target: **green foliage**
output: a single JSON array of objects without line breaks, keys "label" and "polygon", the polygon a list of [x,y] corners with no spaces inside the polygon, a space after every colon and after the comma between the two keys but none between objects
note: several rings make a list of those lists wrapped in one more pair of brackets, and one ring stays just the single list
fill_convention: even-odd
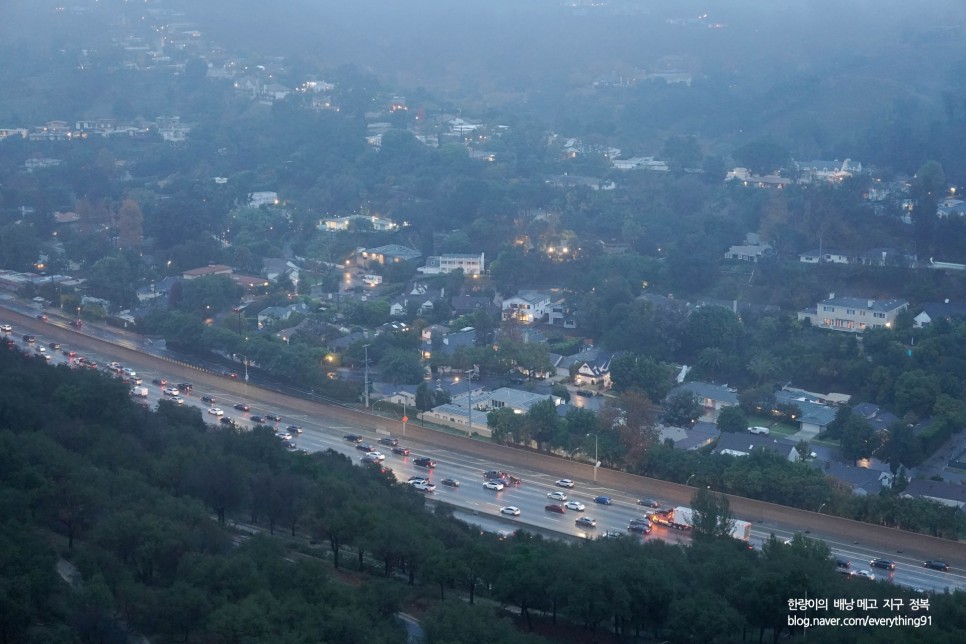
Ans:
[{"label": "green foliage", "polygon": [[611,377],[615,391],[622,391],[633,388],[641,389],[653,400],[662,400],[671,388],[673,372],[670,366],[647,357],[630,354],[624,354],[613,359],[611,365]]},{"label": "green foliage", "polygon": [[662,418],[665,423],[674,426],[687,428],[693,425],[701,415],[703,410],[699,402],[693,393],[686,391],[682,391],[667,398],[663,406],[663,413]]},{"label": "green foliage", "polygon": [[728,406],[721,410],[716,421],[716,425],[719,430],[724,433],[736,433],[745,432],[748,427],[748,419],[744,412],[740,406]]}]

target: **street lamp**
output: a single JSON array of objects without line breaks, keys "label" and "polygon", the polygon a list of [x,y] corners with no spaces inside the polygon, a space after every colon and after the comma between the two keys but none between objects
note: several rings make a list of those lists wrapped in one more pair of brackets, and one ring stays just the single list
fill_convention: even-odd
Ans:
[{"label": "street lamp", "polygon": [[822,510],[827,504],[827,502],[823,502],[825,503],[822,503],[817,512],[818,513],[820,514]]},{"label": "street lamp", "polygon": [[600,463],[598,456],[598,441],[599,437],[598,433],[591,432],[586,435],[588,436],[593,435],[595,438],[595,459],[593,473],[593,479],[596,484],[597,481],[597,474]]},{"label": "street lamp", "polygon": [[695,477],[695,474],[691,474],[686,481],[685,485],[687,485],[690,483],[691,479]]},{"label": "street lamp", "polygon": [[364,373],[364,394],[365,406],[367,410],[369,407],[369,400],[368,377],[368,350],[369,344],[365,344],[367,345],[363,345],[364,351],[365,366]]}]

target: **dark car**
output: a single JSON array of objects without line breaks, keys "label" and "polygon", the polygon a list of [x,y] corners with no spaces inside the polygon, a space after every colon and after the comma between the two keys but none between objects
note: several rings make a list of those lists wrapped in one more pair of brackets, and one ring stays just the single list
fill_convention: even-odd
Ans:
[{"label": "dark car", "polygon": [[37,314],[36,318],[42,321],[47,322],[49,317],[45,314]]},{"label": "dark car", "polygon": [[895,570],[895,563],[885,559],[879,558],[875,558],[870,561],[870,566],[874,567],[888,570],[893,571]]},{"label": "dark car", "polygon": [[77,320],[72,320],[69,322],[70,326],[77,328],[82,328],[83,326],[83,321],[79,319],[75,319]]},{"label": "dark car", "polygon": [[296,434],[300,434],[304,431],[303,430],[302,426],[294,425],[289,425],[286,429],[289,433]]},{"label": "dark car", "polygon": [[236,423],[237,424],[235,420],[231,418],[226,416],[222,416],[219,420],[220,423],[223,424],[231,426],[236,426]]},{"label": "dark car", "polygon": [[245,412],[249,412],[250,410],[250,406],[246,404],[242,403],[239,403],[234,405],[234,409],[239,410]]},{"label": "dark car", "polygon": [[930,560],[924,562],[924,567],[945,572],[949,572],[949,565],[945,561],[937,560]]},{"label": "dark car", "polygon": [[36,338],[32,335],[26,334],[21,337],[24,342],[31,343],[35,342]]},{"label": "dark car", "polygon": [[166,379],[160,378],[154,378],[156,379],[152,379],[152,384],[154,384],[160,386],[165,386],[169,383]]},{"label": "dark car", "polygon": [[364,440],[362,436],[357,435],[353,434],[348,434],[343,437],[345,441],[356,443],[360,443]]},{"label": "dark car", "polygon": [[437,464],[433,459],[426,457],[421,457],[413,460],[413,464],[417,466],[428,468],[435,468]]},{"label": "dark car", "polygon": [[356,445],[356,449],[369,453],[375,451],[375,447],[370,444],[366,443],[361,443]]},{"label": "dark car", "polygon": [[645,498],[647,499],[642,499],[638,500],[637,504],[645,507],[654,508],[659,508],[663,505],[659,501],[649,498]]},{"label": "dark car", "polygon": [[208,403],[212,403],[216,402],[216,398],[214,396],[208,395],[204,395],[201,397],[201,401],[204,402]]},{"label": "dark car", "polygon": [[836,567],[842,569],[849,569],[851,566],[851,561],[842,557],[836,557],[835,561],[836,563]]},{"label": "dark car", "polygon": [[629,523],[631,525],[637,525],[651,527],[651,522],[646,518],[632,518]]},{"label": "dark car", "polygon": [[397,446],[397,447],[392,448],[391,452],[398,455],[407,456],[411,453],[409,448]]},{"label": "dark car", "polygon": [[508,475],[504,472],[497,470],[489,470],[484,472],[483,478],[487,480],[502,479],[507,478]]},{"label": "dark car", "polygon": [[651,528],[649,525],[639,524],[632,524],[626,529],[630,532],[646,535],[651,532]]},{"label": "dark car", "polygon": [[520,478],[510,475],[508,475],[508,479],[509,483],[513,485],[518,486],[523,482]]},{"label": "dark car", "polygon": [[279,415],[274,413],[270,413],[265,415],[265,418],[270,421],[275,422],[280,422],[283,418]]},{"label": "dark car", "polygon": [[250,416],[250,421],[257,424],[262,424],[266,421],[265,420],[262,416],[257,415],[254,415]]},{"label": "dark car", "polygon": [[605,496],[598,496],[594,498],[594,502],[598,504],[607,505],[612,505],[612,498]]},{"label": "dark car", "polygon": [[61,348],[61,344],[56,342],[50,342],[48,346],[52,349],[56,350],[60,350]]},{"label": "dark car", "polygon": [[379,443],[385,445],[389,446],[394,447],[398,445],[398,439],[391,437],[383,437],[379,439]]},{"label": "dark car", "polygon": [[545,506],[545,511],[549,512],[561,514],[566,514],[566,509],[562,505],[556,504],[549,504]]},{"label": "dark car", "polygon": [[177,386],[178,389],[183,392],[189,392],[193,389],[193,385],[190,383],[184,382],[186,383],[179,383]]},{"label": "dark car", "polygon": [[441,479],[440,483],[445,486],[457,488],[455,487],[460,487],[460,481],[450,478],[446,478],[442,480]]}]

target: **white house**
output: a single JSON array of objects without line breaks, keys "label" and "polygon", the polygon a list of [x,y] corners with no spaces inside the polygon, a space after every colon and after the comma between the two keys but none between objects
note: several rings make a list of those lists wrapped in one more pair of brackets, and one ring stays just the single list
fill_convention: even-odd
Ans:
[{"label": "white house", "polygon": [[258,192],[254,192],[249,195],[249,206],[256,208],[266,205],[278,205],[279,201],[277,192],[271,191],[262,191]]},{"label": "white house", "polygon": [[446,274],[462,268],[464,275],[482,275],[485,270],[485,260],[484,253],[477,254],[446,254],[438,256],[431,256],[427,258],[426,265],[417,269],[420,273],[428,275]]},{"label": "white house", "polygon": [[833,292],[827,299],[819,302],[815,309],[807,309],[798,313],[798,321],[810,321],[811,325],[838,331],[851,332],[861,332],[869,328],[888,328],[893,326],[897,316],[908,308],[908,302],[902,299],[882,300],[866,299],[854,297],[836,297]]},{"label": "white house", "polygon": [[502,316],[504,320],[514,319],[529,324],[541,321],[544,317],[549,315],[551,304],[551,298],[549,294],[535,291],[522,291],[516,295],[502,301]]}]

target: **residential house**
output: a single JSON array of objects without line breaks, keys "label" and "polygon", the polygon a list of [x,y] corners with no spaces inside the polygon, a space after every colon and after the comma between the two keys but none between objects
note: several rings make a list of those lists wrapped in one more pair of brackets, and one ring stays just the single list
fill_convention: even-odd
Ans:
[{"label": "residential house", "polygon": [[938,204],[937,211],[937,217],[961,217],[966,215],[966,202],[960,199],[952,197],[947,197]]},{"label": "residential house", "polygon": [[340,352],[344,351],[354,344],[369,339],[369,335],[368,332],[355,332],[330,340],[327,344],[327,348],[332,351]]},{"label": "residential house", "polygon": [[697,450],[712,444],[718,439],[721,433],[713,422],[699,421],[689,429],[658,425],[658,442],[663,444],[669,438],[674,444],[674,449],[689,451]]},{"label": "residential house", "polygon": [[369,215],[352,215],[344,217],[337,217],[322,219],[317,227],[321,230],[332,231],[365,230],[370,229],[375,232],[381,232],[392,231],[398,229],[398,225],[392,220]]},{"label": "residential house", "polygon": [[653,157],[634,157],[627,159],[614,159],[612,162],[615,169],[624,170],[646,170],[664,172],[668,171],[669,168],[666,162],[658,160]]},{"label": "residential house", "polygon": [[551,303],[548,313],[548,323],[553,326],[561,326],[568,329],[576,329],[576,320],[571,310],[561,301]]},{"label": "residential house", "polygon": [[818,399],[811,396],[804,395],[798,391],[781,390],[775,393],[775,405],[792,405],[797,406],[801,413],[792,419],[799,424],[800,431],[807,431],[815,435],[825,431],[830,423],[834,421],[836,414],[835,408],[821,403]]},{"label": "residential house", "polygon": [[843,332],[861,332],[868,328],[888,328],[894,324],[897,316],[908,308],[908,302],[902,299],[878,300],[844,296],[837,298],[833,292],[827,299],[818,303],[816,309],[807,309],[798,313],[798,321],[808,321],[814,326]]},{"label": "residential house", "polygon": [[891,487],[894,477],[888,472],[873,469],[858,467],[837,462],[828,461],[820,464],[816,463],[815,467],[821,467],[825,474],[831,478],[848,487],[854,495],[861,496],[877,495],[885,488]]},{"label": "residential house", "polygon": [[811,249],[799,254],[799,260],[803,263],[826,263],[884,267],[887,266],[914,267],[918,261],[917,256],[894,248],[886,248],[880,247],[861,251],[847,251],[823,249]]},{"label": "residential house", "polygon": [[595,347],[590,347],[570,356],[564,356],[556,364],[556,372],[558,377],[569,377],[573,375],[575,384],[581,386],[586,384],[593,385],[598,385],[605,389],[611,386],[610,367],[614,354]]},{"label": "residential house", "polygon": [[201,267],[184,271],[181,278],[187,281],[213,275],[225,275],[232,276],[233,270],[230,266],[214,264],[212,264],[205,267]]},{"label": "residential house", "polygon": [[291,261],[281,258],[264,258],[262,262],[262,275],[269,281],[276,284],[281,280],[288,279],[292,284],[297,291],[300,274],[300,268]]},{"label": "residential house", "polygon": [[908,498],[915,498],[933,501],[962,510],[966,510],[966,484],[920,479],[914,479],[908,483],[901,496]]},{"label": "residential house", "polygon": [[922,305],[922,310],[914,319],[914,326],[917,328],[923,328],[931,324],[940,320],[956,320],[966,318],[966,303],[952,302],[948,299],[943,302],[927,302]]},{"label": "residential house", "polygon": [[693,381],[676,386],[668,393],[668,399],[681,393],[691,393],[705,409],[718,410],[731,406],[736,406],[738,402],[737,391],[724,385]]},{"label": "residential house", "polygon": [[900,422],[899,418],[890,412],[872,403],[861,403],[853,407],[853,413],[863,419],[875,430],[880,433],[887,432],[895,423]]},{"label": "residential house", "polygon": [[862,172],[862,164],[848,159],[842,161],[836,160],[831,161],[819,160],[795,163],[800,174],[799,183],[827,182],[836,183]]},{"label": "residential house", "polygon": [[535,291],[521,291],[516,295],[502,301],[502,314],[504,320],[516,320],[528,324],[539,322],[548,316],[551,303],[551,295]]},{"label": "residential house", "polygon": [[434,324],[424,328],[421,333],[421,341],[430,341],[434,335],[439,335],[440,337],[444,337],[450,332],[450,328],[442,325]]},{"label": "residential house", "polygon": [[801,456],[796,448],[796,443],[786,439],[745,433],[721,433],[714,448],[713,453],[728,455],[739,457],[751,455],[755,450],[763,450],[773,453],[790,462],[797,462],[801,460]]},{"label": "residential house", "polygon": [[475,328],[468,327],[458,331],[445,333],[431,334],[430,338],[422,341],[421,348],[421,352],[423,360],[428,360],[434,357],[447,356],[452,356],[458,348],[463,347],[469,348],[475,346],[476,334]]},{"label": "residential house", "polygon": [[271,191],[262,191],[258,192],[254,192],[249,195],[249,207],[257,208],[264,206],[279,205],[279,198],[277,192]]},{"label": "residential house", "polygon": [[728,251],[724,254],[724,258],[734,260],[752,262],[754,263],[773,253],[773,247],[766,243],[762,243],[757,235],[749,233],[744,244],[731,246]]},{"label": "residential house", "polygon": [[362,249],[357,252],[356,259],[357,266],[368,268],[374,265],[382,266],[417,261],[421,256],[420,252],[408,247],[395,244],[392,244],[370,249]]},{"label": "residential house", "polygon": [[455,316],[472,314],[478,311],[483,311],[494,315],[499,310],[493,303],[491,299],[483,296],[457,295],[452,298],[450,304]]},{"label": "residential house", "polygon": [[465,275],[479,276],[485,272],[485,260],[484,253],[477,254],[446,254],[438,256],[431,256],[427,258],[426,265],[417,269],[421,274],[430,275],[447,274],[456,270],[461,269]]},{"label": "residential house", "polygon": [[526,414],[536,404],[545,400],[551,400],[555,406],[562,404],[563,400],[550,394],[543,394],[505,387],[490,392],[489,399],[489,408],[496,409],[508,408],[519,414]]}]

